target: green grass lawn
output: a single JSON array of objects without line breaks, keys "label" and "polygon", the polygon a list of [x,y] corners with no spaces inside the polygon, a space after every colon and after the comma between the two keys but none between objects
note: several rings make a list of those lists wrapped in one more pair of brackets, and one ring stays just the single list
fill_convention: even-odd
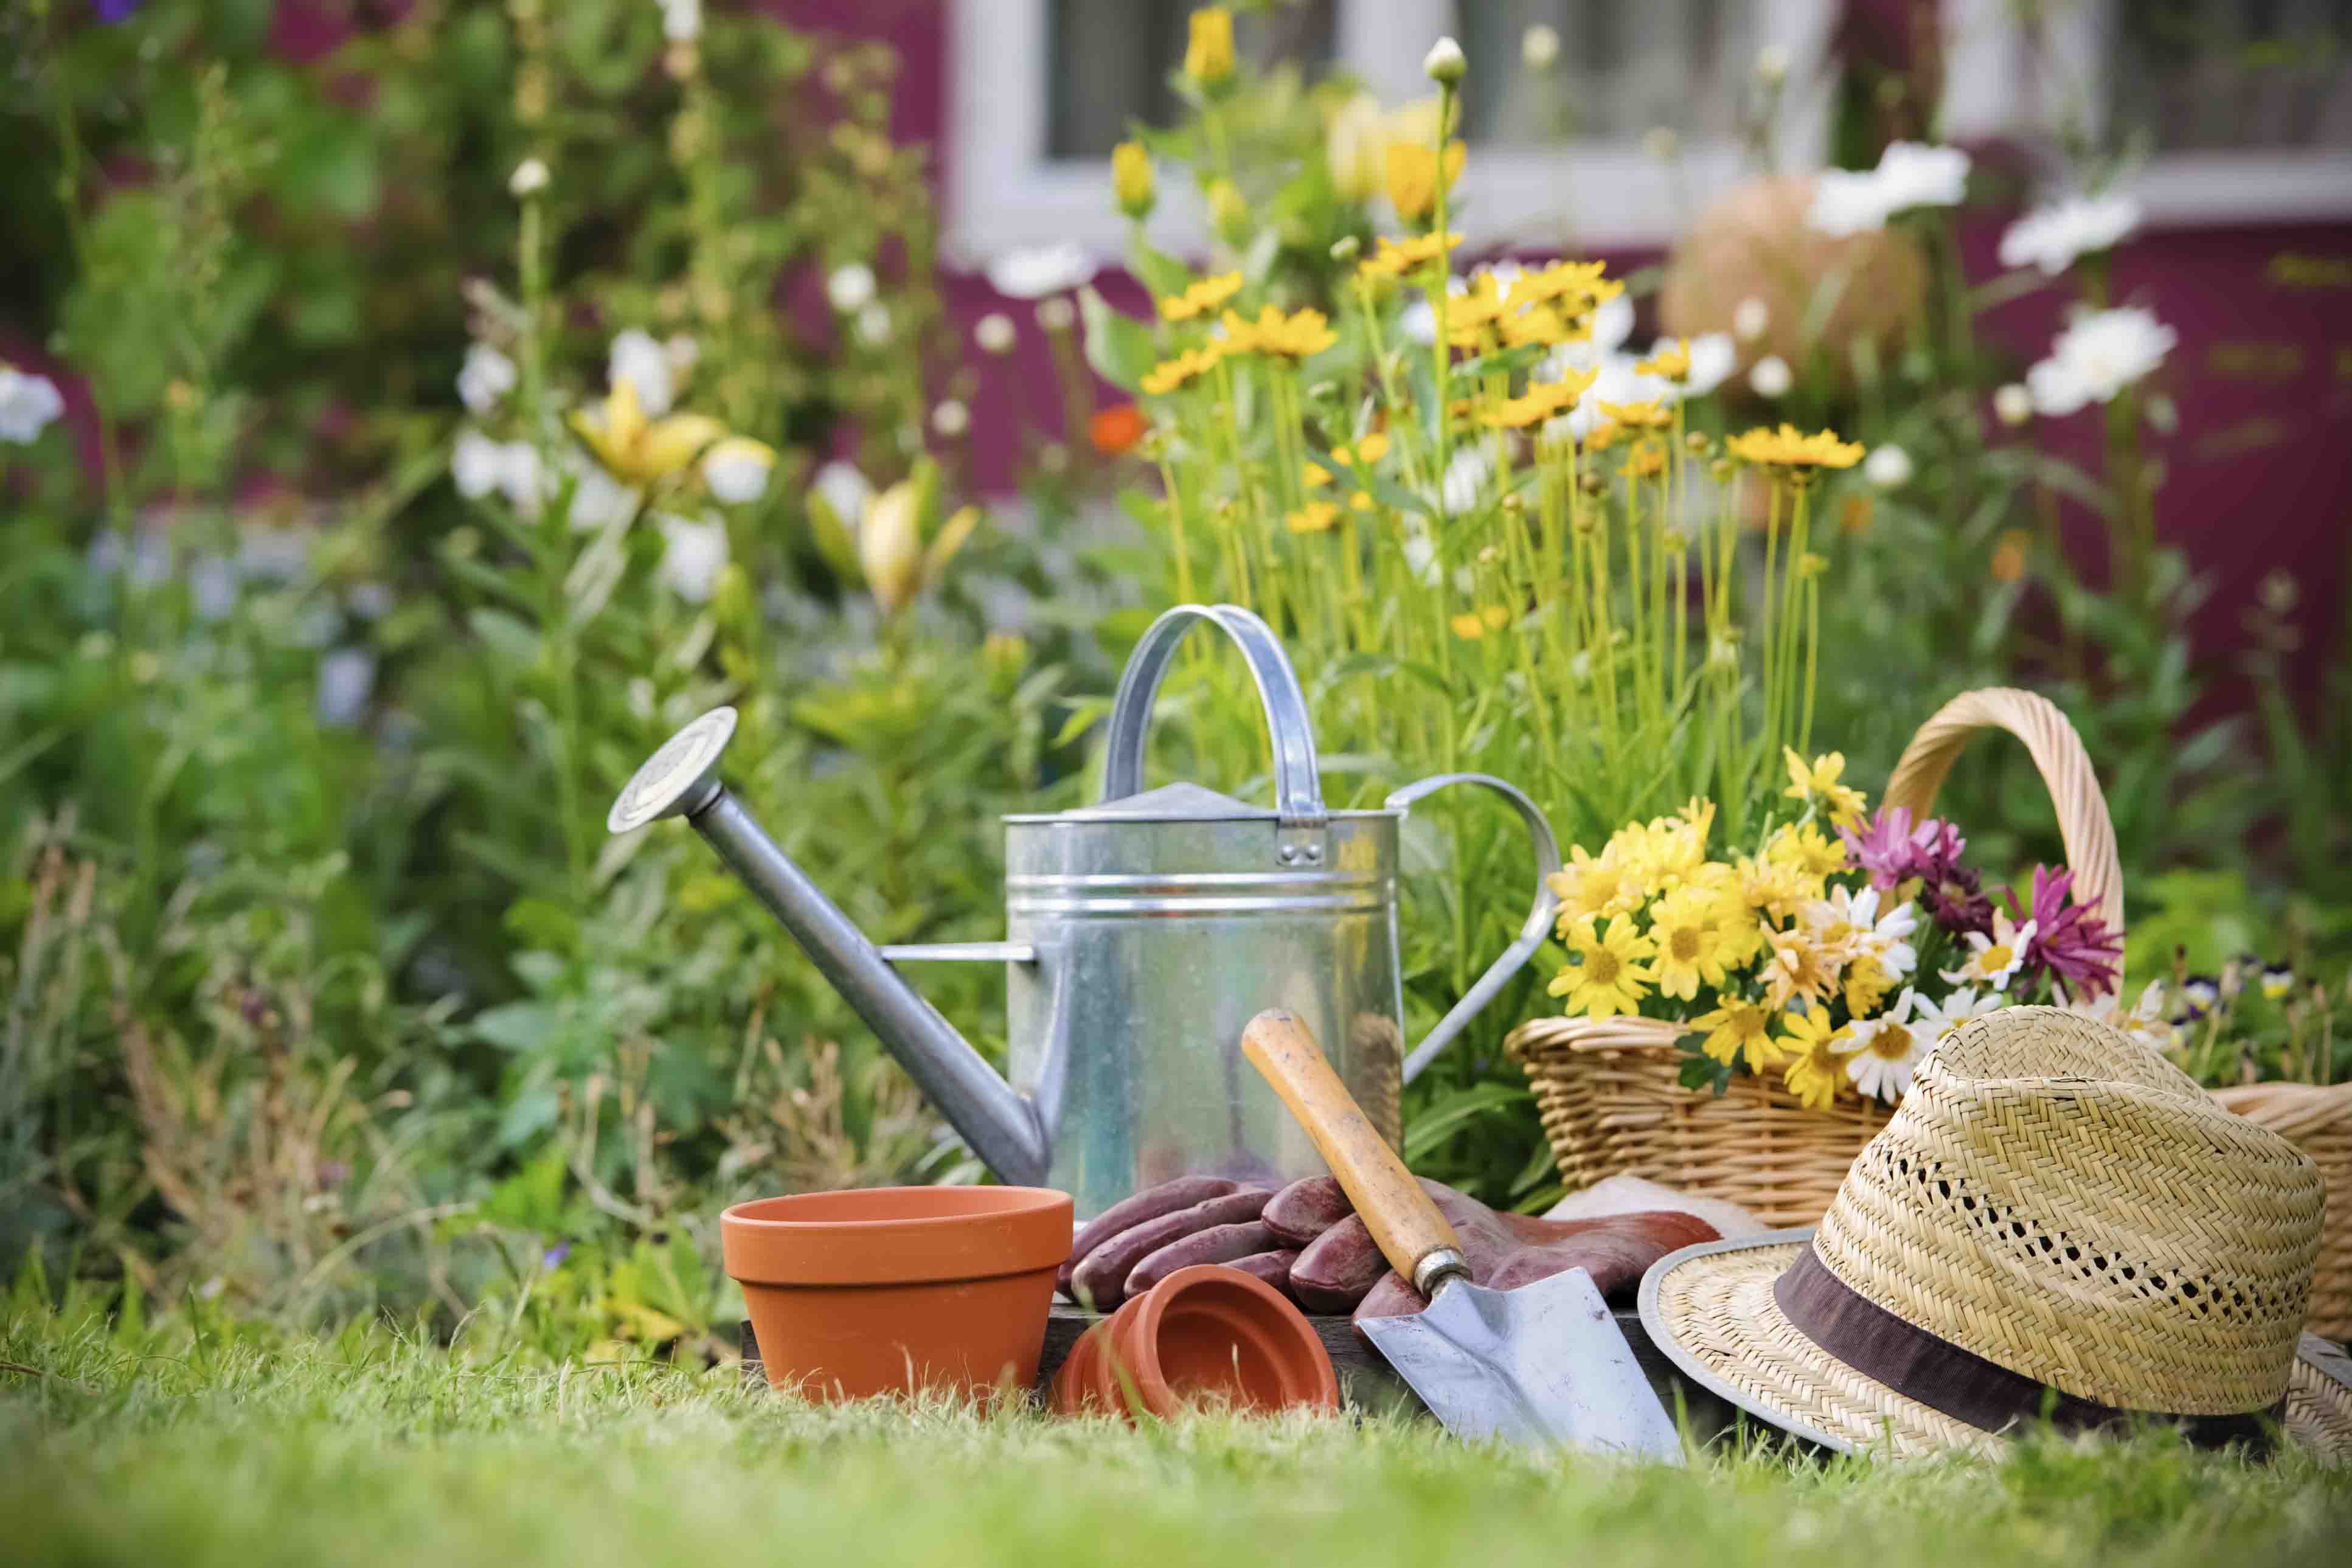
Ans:
[{"label": "green grass lawn", "polygon": [[2269,1467],[2201,1455],[2156,1435],[2120,1444],[2030,1437],[2000,1462],[1824,1463],[1753,1448],[1675,1470],[1465,1447],[1432,1426],[1398,1420],[1250,1422],[1210,1416],[1141,1430],[948,1405],[823,1410],[740,1387],[736,1368],[688,1371],[658,1363],[530,1365],[520,1351],[469,1358],[369,1327],[316,1339],[224,1323],[137,1331],[0,1305],[0,1556],[9,1563],[564,1564],[1021,1564],[1024,1568],[1119,1568],[1147,1563],[1465,1565],[1834,1563],[1875,1568],[1973,1562],[2195,1563],[2209,1568],[2352,1561],[2352,1480],[2293,1457]]}]

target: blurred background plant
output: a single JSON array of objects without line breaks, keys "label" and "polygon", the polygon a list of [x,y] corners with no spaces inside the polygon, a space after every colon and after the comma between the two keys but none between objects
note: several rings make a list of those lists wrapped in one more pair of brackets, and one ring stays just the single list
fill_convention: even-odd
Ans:
[{"label": "blurred background plant", "polygon": [[[633,764],[694,711],[734,702],[745,801],[877,942],[1000,936],[999,814],[1077,799],[1093,725],[1132,638],[1175,599],[1237,596],[1276,618],[1310,683],[1331,797],[1358,805],[1444,766],[1483,766],[1533,789],[1570,843],[1713,793],[1727,813],[1770,805],[1782,742],[1846,753],[1848,778],[1875,795],[1908,732],[1946,695],[1998,681],[2047,691],[2081,728],[2117,818],[2132,919],[2126,984],[2171,980],[2210,1079],[2351,1071],[2332,1024],[2352,947],[2343,653],[2312,695],[2291,580],[2266,589],[2246,639],[2252,712],[2231,718],[2187,629],[2211,586],[2150,531],[2178,407],[2168,326],[2116,283],[2136,143],[2066,133],[2032,149],[2034,212],[1988,260],[1961,245],[1962,214],[2026,195],[2014,166],[1941,145],[1931,82],[1845,61],[1828,171],[1781,143],[1789,60],[1732,58],[1645,141],[1645,177],[1675,190],[1701,133],[1728,137],[1748,174],[1687,221],[1663,263],[1593,270],[1538,329],[1507,304],[1555,255],[1473,241],[1388,267],[1397,238],[1542,224],[1457,199],[1453,146],[1499,132],[1560,145],[1642,96],[1498,5],[1473,19],[1456,111],[1444,80],[1359,78],[1313,47],[1314,6],[1154,7],[1153,123],[1128,121],[1097,196],[1129,232],[1129,278],[1076,240],[942,262],[938,158],[893,131],[920,64],[713,0],[421,0],[401,6],[31,0],[0,13],[0,195],[15,220],[0,261],[0,498],[12,529],[0,592],[0,1259],[198,1311],[503,1313],[566,1354],[724,1344],[730,1289],[709,1264],[719,1207],[754,1190],[979,1176],[895,1067],[704,850],[677,834],[608,840],[601,813]],[[1557,1180],[1504,1031],[1541,1010],[1548,952],[1410,1091],[1406,1151],[1418,1168],[1502,1204],[1541,1205]],[[1531,891],[1518,828],[1469,804],[1414,816],[1407,849],[1408,1032],[1427,1026],[1514,931]],[[1256,707],[1230,662],[1195,649],[1170,684],[1154,764],[1243,795],[1266,785]],[[1984,747],[1942,800],[1992,876],[2061,858],[2045,795],[2024,757]],[[1809,542],[1791,553],[1790,489],[1727,468],[1726,437],[1785,421],[1865,449],[1802,489]],[[926,993],[989,1049],[1003,1014],[994,974],[941,965]],[[2027,353],[1989,323],[2050,292],[2087,312]],[[1073,29],[1124,26],[1119,9],[1070,6]],[[1591,376],[1542,416],[1519,400]]]}]

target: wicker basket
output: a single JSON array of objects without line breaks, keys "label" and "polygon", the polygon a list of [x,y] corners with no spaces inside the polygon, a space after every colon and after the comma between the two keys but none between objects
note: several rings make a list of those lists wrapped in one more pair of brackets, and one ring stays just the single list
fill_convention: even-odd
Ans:
[{"label": "wicker basket", "polygon": [[[1680,1026],[1662,1020],[1549,1017],[1525,1024],[1511,1035],[1508,1047],[1530,1079],[1543,1125],[1569,1190],[1577,1191],[1611,1174],[1628,1173],[1743,1205],[1776,1227],[1811,1225],[1820,1218],[1856,1155],[1887,1121],[1890,1110],[1874,1101],[1839,1100],[1827,1111],[1806,1110],[1779,1080],[1737,1076],[1720,1097],[1681,1087]],[[2003,730],[2025,742],[2053,798],[2077,893],[2119,935],[2124,929],[2120,867],[2106,805],[2081,741],[2062,712],[2042,698],[2014,689],[1986,689],[1955,698],[1919,728],[1896,765],[1884,801],[1926,816],[1953,762],[1974,731]],[[2221,1102],[2297,1142],[2320,1163],[2330,1194],[2329,1217],[2310,1310],[2311,1327],[2334,1338],[2352,1333],[2352,1088],[2277,1083],[2222,1090]]]}]

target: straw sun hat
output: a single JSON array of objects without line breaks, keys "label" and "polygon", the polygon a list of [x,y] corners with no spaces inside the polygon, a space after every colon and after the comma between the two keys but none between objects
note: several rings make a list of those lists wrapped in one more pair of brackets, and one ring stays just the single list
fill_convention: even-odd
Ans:
[{"label": "straw sun hat", "polygon": [[1661,1259],[1643,1279],[1639,1310],[1651,1338],[1688,1376],[1780,1427],[1837,1449],[1906,1456],[1976,1444],[2045,1411],[2061,1429],[2126,1423],[2140,1414],[2173,1417],[2197,1442],[2264,1444],[2276,1426],[2337,1463],[2352,1453],[2352,1359],[2301,1328],[2321,1233],[2325,1188],[2313,1162],[2283,1138],[2226,1111],[2162,1057],[2111,1026],[2058,1009],[2017,1007],[1965,1025],[1927,1058],[1895,1115],[1857,1159],[1818,1228],[1686,1248]]}]

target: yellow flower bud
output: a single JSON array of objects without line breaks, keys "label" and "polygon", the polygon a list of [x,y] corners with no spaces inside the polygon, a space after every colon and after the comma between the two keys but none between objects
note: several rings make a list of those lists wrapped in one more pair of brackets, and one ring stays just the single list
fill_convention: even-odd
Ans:
[{"label": "yellow flower bud", "polygon": [[1213,184],[1208,194],[1211,217],[1217,231],[1230,243],[1238,245],[1246,239],[1249,221],[1247,204],[1238,186],[1231,179],[1220,179]]},{"label": "yellow flower bud", "polygon": [[887,614],[894,614],[911,602],[919,587],[924,563],[919,520],[920,500],[916,483],[904,479],[874,497],[866,507],[856,541],[859,563],[878,605]]},{"label": "yellow flower bud", "polygon": [[1112,177],[1114,192],[1120,209],[1131,219],[1141,220],[1150,212],[1156,201],[1153,167],[1149,153],[1139,142],[1123,142],[1115,147],[1112,157]]},{"label": "yellow flower bud", "polygon": [[1190,34],[1184,66],[1185,73],[1205,88],[1220,85],[1231,77],[1235,68],[1232,13],[1224,6],[1208,6],[1190,14]]}]

